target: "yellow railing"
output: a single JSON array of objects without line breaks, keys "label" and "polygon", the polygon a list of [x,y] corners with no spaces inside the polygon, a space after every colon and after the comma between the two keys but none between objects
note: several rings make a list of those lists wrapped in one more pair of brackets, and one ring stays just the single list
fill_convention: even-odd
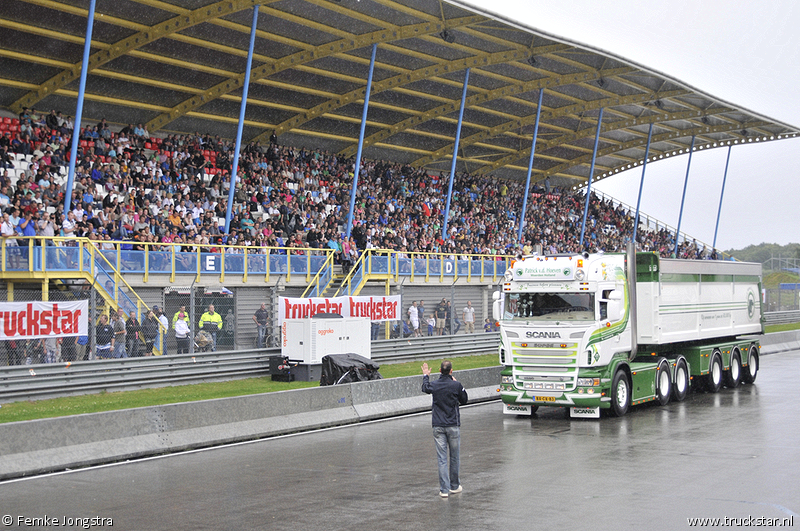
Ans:
[{"label": "yellow railing", "polygon": [[316,286],[318,296],[322,295],[324,291],[331,283],[333,276],[331,270],[331,278],[325,286],[321,286],[322,279],[325,272],[331,269],[333,265],[333,253],[329,253],[325,261],[310,283],[307,287],[302,296],[303,297],[307,297],[308,293]]}]

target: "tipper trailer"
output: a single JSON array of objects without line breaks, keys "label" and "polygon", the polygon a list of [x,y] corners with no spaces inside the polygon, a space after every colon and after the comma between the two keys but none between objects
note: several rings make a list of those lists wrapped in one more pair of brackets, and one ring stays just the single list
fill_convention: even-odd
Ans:
[{"label": "tipper trailer", "polygon": [[759,349],[758,335],[763,333],[761,298],[761,264],[726,261],[662,259],[655,253],[634,253],[631,249],[626,253],[529,256],[517,260],[507,269],[503,287],[494,295],[493,314],[500,327],[501,396],[505,414],[532,414],[541,406],[568,407],[572,417],[599,417],[602,409],[616,416],[623,416],[631,406],[653,401],[665,406],[670,400],[683,401],[693,384],[715,394],[722,387],[754,382],[758,373]]}]

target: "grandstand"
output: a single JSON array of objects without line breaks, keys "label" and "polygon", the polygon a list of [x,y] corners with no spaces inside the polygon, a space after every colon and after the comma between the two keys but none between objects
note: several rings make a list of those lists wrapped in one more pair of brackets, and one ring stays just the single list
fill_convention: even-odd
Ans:
[{"label": "grandstand", "polygon": [[[687,153],[689,144],[706,149],[796,136],[793,128],[729,104],[618,57],[570,43],[451,1],[320,3],[289,0],[262,8],[237,184],[231,192],[236,108],[241,99],[243,41],[255,1],[161,1],[144,11],[139,0],[103,3],[90,62],[83,120],[72,123],[78,96],[75,89],[87,9],[41,0],[6,0],[0,4],[0,20],[15,51],[0,55],[2,121],[0,125],[0,206],[7,212],[20,249],[9,249],[4,237],[2,266],[7,298],[50,296],[58,282],[89,283],[112,306],[138,312],[155,305],[174,309],[198,288],[200,303],[232,299],[231,346],[249,346],[255,331],[250,317],[261,302],[268,302],[273,316],[278,295],[401,294],[406,298],[451,299],[456,309],[474,300],[481,321],[489,314],[489,290],[502,275],[508,257],[538,248],[547,253],[622,249],[632,237],[634,212],[611,199],[590,195],[584,246],[580,245],[586,183],[642,164],[650,125],[654,130],[648,161]],[[637,248],[669,256],[677,246],[679,258],[717,258],[714,250],[652,219],[638,226]],[[357,117],[366,86],[366,50],[377,43],[379,54],[363,156],[356,167]],[[448,220],[445,216],[461,84],[467,67],[472,71]],[[535,123],[538,134],[522,237],[517,238]],[[64,212],[70,144],[74,136],[79,142],[69,212]],[[360,178],[352,213],[348,203],[357,169]],[[232,192],[235,206],[229,221],[225,206]],[[591,150],[595,129],[599,132],[597,153]],[[538,97],[542,96],[541,123],[536,117]]]}]

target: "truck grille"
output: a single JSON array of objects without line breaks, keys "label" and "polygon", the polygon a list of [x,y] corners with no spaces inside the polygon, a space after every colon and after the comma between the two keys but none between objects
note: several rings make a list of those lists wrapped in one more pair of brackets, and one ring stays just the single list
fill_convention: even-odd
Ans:
[{"label": "truck grille", "polygon": [[532,348],[525,346],[520,342],[511,342],[511,355],[516,388],[528,390],[536,390],[557,392],[575,390],[578,372],[577,347],[576,343],[564,344],[553,344],[551,348],[543,348],[541,343],[537,344]]}]

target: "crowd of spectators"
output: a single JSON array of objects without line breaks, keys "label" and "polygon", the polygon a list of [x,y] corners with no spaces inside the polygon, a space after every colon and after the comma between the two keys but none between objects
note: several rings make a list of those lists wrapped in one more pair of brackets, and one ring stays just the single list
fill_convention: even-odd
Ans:
[{"label": "crowd of spectators", "polygon": [[[345,237],[355,160],[318,150],[280,145],[274,135],[267,144],[249,143],[241,151],[230,231],[224,229],[234,143],[208,134],[196,133],[153,138],[142,124],[130,124],[114,132],[105,120],[78,129],[80,139],[70,211],[64,213],[65,173],[74,126],[71,119],[54,110],[45,116],[27,108],[13,121],[6,119],[0,143],[0,208],[4,213],[3,236],[25,235],[87,237],[94,240],[162,243],[315,248],[333,248],[339,262],[349,264],[366,248],[392,249],[402,253],[439,252],[453,255],[529,253],[536,244],[546,253],[579,252],[584,203],[583,191],[570,191],[550,186],[549,179],[531,188],[522,240],[517,240],[518,215],[524,194],[524,182],[458,172],[455,176],[446,238],[441,237],[449,178],[443,174],[383,160],[361,161],[351,238]],[[589,205],[584,250],[622,251],[633,234],[633,213],[593,194]],[[674,234],[665,229],[654,231],[639,227],[637,248],[669,257],[674,249]],[[715,253],[688,240],[679,245],[679,258],[717,258]],[[18,177],[19,155],[26,155],[27,169]]]}]

